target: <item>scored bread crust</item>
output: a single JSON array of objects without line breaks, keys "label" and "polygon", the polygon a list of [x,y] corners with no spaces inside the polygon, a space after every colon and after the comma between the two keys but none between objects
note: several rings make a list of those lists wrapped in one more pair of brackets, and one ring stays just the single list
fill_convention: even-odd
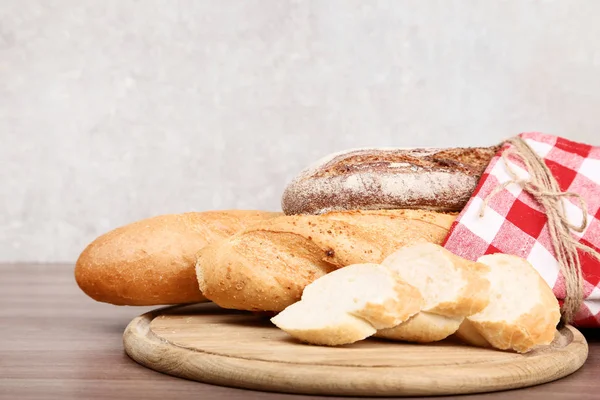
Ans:
[{"label": "scored bread crust", "polygon": [[369,148],[348,150],[328,155],[300,172],[285,188],[281,200],[282,209],[286,215],[301,214],[318,214],[334,210],[373,209],[424,209],[442,212],[458,212],[464,207],[475,189],[483,172],[500,146],[472,148],[417,148],[409,149],[387,148]]},{"label": "scored bread crust", "polygon": [[299,300],[305,286],[316,279],[338,268],[353,264],[381,262],[385,257],[404,245],[421,241],[439,243],[445,239],[449,228],[456,216],[421,210],[379,210],[338,212],[319,215],[282,216],[257,224],[230,237],[200,250],[196,267],[196,273],[199,287],[206,297],[221,307],[254,311],[279,311]]},{"label": "scored bread crust", "polygon": [[282,215],[282,213],[251,210],[223,210],[161,215],[137,221],[114,229],[100,236],[87,245],[78,258],[74,270],[75,280],[82,291],[94,300],[119,305],[142,306],[176,304],[207,301],[198,288],[195,272],[196,253],[200,248],[223,239],[252,224]]},{"label": "scored bread crust", "polygon": [[443,340],[455,333],[458,329],[464,319],[463,317],[448,317],[427,312],[421,311],[406,321],[394,327],[385,329],[378,330],[374,336],[376,337],[394,340],[421,343],[429,343]]}]

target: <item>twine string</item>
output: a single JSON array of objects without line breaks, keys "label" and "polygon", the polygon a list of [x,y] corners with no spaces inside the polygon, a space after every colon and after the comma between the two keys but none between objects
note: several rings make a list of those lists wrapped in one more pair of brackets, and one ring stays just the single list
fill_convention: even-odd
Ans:
[{"label": "twine string", "polygon": [[[584,298],[584,282],[578,250],[585,252],[600,261],[600,254],[594,249],[581,243],[572,236],[571,231],[583,232],[588,224],[587,206],[584,200],[579,194],[572,192],[562,192],[556,180],[547,165],[521,137],[515,137],[505,141],[513,145],[502,153],[501,157],[511,179],[494,188],[484,199],[481,206],[479,216],[483,218],[487,205],[491,199],[511,184],[519,185],[537,201],[544,210],[547,217],[547,223],[552,245],[560,268],[565,280],[566,293],[561,312],[563,323],[567,324],[571,322],[582,305]],[[563,198],[573,198],[578,204],[583,216],[580,224],[573,224],[568,219]],[[509,161],[511,157],[520,160],[529,174],[529,178],[519,178]]]}]

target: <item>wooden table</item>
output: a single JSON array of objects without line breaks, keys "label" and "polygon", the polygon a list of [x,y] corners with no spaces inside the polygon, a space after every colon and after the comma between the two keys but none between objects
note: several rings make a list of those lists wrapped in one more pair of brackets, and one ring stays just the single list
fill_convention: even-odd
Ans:
[{"label": "wooden table", "polygon": [[[122,331],[132,318],[151,309],[146,307],[119,307],[95,302],[84,295],[75,284],[72,265],[0,265],[0,399],[102,399],[106,398],[177,399],[299,399],[309,397],[258,392],[214,386],[183,380],[158,373],[136,364],[123,352]],[[584,331],[590,345],[590,354],[586,365],[573,375],[555,382],[531,388],[515,391],[459,397],[472,400],[509,398],[528,399],[587,399],[600,398],[600,330]]]}]

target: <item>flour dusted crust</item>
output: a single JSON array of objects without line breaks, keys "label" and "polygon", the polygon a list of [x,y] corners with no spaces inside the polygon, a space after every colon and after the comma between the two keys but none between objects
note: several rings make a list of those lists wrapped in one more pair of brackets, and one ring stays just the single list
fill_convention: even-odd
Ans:
[{"label": "flour dusted crust", "polygon": [[500,146],[491,147],[438,149],[434,148],[398,149],[390,148],[370,148],[350,150],[329,155],[304,170],[288,184],[284,191],[281,202],[283,211],[286,215],[299,214],[318,214],[334,210],[379,209],[423,209],[442,212],[458,212],[464,207],[477,185],[482,174]]}]

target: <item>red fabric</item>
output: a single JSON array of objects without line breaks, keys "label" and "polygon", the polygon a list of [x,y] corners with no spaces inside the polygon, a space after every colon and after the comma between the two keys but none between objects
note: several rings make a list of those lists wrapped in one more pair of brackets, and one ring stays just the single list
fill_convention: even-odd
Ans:
[{"label": "red fabric", "polygon": [[[505,144],[490,162],[470,200],[454,222],[443,246],[457,255],[474,261],[482,255],[501,252],[526,258],[550,286],[561,304],[565,296],[565,282],[556,259],[549,234],[545,212],[535,199],[517,184],[511,184],[491,198],[486,207],[484,217],[479,217],[480,208],[484,200],[494,188],[511,179],[500,156],[512,144]],[[582,233],[570,232],[581,243],[600,251],[600,148],[554,136],[533,132],[519,135],[544,161],[557,181],[562,191],[574,192],[581,195],[587,206],[588,225]],[[579,251],[584,279],[584,303],[573,322],[576,327],[600,327],[600,262],[583,251]],[[563,197],[569,221],[580,226],[582,219],[582,212],[575,198]],[[527,178],[528,174],[520,160],[511,157],[509,162],[520,178]]]}]

